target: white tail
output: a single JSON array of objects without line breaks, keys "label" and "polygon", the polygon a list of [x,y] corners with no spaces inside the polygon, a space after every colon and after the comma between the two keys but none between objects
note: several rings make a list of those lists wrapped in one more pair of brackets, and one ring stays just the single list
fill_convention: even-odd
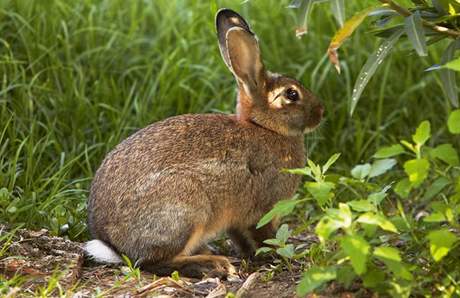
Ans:
[{"label": "white tail", "polygon": [[97,262],[102,263],[110,263],[115,264],[123,262],[120,256],[109,246],[104,242],[96,239],[86,242],[84,246],[84,250],[88,256]]}]

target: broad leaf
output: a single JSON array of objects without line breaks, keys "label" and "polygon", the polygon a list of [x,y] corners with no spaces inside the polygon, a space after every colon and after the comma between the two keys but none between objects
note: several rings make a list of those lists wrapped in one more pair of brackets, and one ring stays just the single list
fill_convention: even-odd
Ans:
[{"label": "broad leaf", "polygon": [[443,161],[452,166],[456,166],[459,165],[459,159],[458,154],[454,147],[450,144],[442,144],[431,150],[430,155],[435,158],[437,158]]},{"label": "broad leaf", "polygon": [[380,160],[376,160],[372,165],[368,176],[371,178],[378,176],[383,174],[395,166],[397,162],[396,161],[395,159],[382,159]]},{"label": "broad leaf", "polygon": [[295,254],[294,250],[294,246],[293,244],[289,244],[285,246],[280,248],[276,249],[276,253],[281,256],[289,259],[293,258],[294,254]]},{"label": "broad leaf", "polygon": [[404,148],[400,145],[399,144],[395,144],[387,147],[384,147],[380,149],[375,153],[373,157],[376,158],[386,158],[396,156],[401,154],[405,152]]},{"label": "broad leaf", "polygon": [[448,127],[449,131],[453,134],[460,134],[460,109],[458,109],[451,112],[448,119]]},{"label": "broad leaf", "polygon": [[366,63],[361,70],[355,83],[352,94],[351,101],[350,110],[350,114],[352,115],[364,89],[367,85],[369,81],[376,71],[378,67],[383,61],[390,52],[396,43],[404,32],[401,28],[400,30],[395,31],[391,36],[384,40],[380,46],[369,57]]},{"label": "broad leaf", "polygon": [[367,164],[358,165],[354,167],[351,171],[351,175],[356,179],[362,180],[368,176],[370,172],[371,168],[371,166],[369,163],[365,163]]},{"label": "broad leaf", "polygon": [[443,67],[456,71],[460,71],[460,56],[459,58],[452,60],[445,64],[444,65]]},{"label": "broad leaf", "polygon": [[308,191],[322,208],[325,204],[331,201],[334,196],[333,192],[331,191],[335,188],[335,184],[331,182],[326,182],[322,181],[324,182],[306,182],[305,185]]},{"label": "broad leaf", "polygon": [[435,212],[423,218],[423,221],[426,222],[443,222],[447,220],[446,217],[441,213],[439,212]]},{"label": "broad leaf", "polygon": [[353,200],[346,203],[354,210],[360,212],[375,211],[376,209],[375,205],[370,202],[367,200]]},{"label": "broad leaf", "polygon": [[424,145],[431,135],[431,126],[429,121],[425,120],[426,121],[421,122],[416,131],[414,135],[412,135],[413,142],[420,146]]},{"label": "broad leaf", "polygon": [[328,54],[331,62],[335,67],[339,74],[340,72],[340,65],[337,51],[343,43],[346,40],[350,37],[357,27],[361,24],[371,11],[375,9],[375,7],[370,7],[359,12],[351,18],[345,22],[343,26],[337,31],[330,44],[328,48]]},{"label": "broad leaf", "polygon": [[374,251],[374,255],[379,259],[384,262],[387,267],[398,277],[408,280],[412,280],[412,275],[401,261],[401,258],[399,252],[396,248],[390,247],[386,247],[380,246],[382,247],[377,247]]},{"label": "broad leaf", "polygon": [[430,252],[434,260],[438,262],[439,261],[446,256],[454,244],[458,239],[453,233],[446,229],[443,229],[430,232],[427,237],[430,243]]},{"label": "broad leaf", "polygon": [[314,266],[306,271],[303,276],[297,288],[297,292],[298,296],[302,297],[311,292],[325,283],[330,281],[336,279],[336,267],[329,267],[323,268]]},{"label": "broad leaf", "polygon": [[363,223],[373,225],[378,225],[381,229],[392,232],[396,233],[398,232],[396,228],[392,222],[387,219],[384,215],[371,212],[367,212],[367,213],[361,215],[356,221],[360,223]]},{"label": "broad leaf", "polygon": [[370,245],[365,239],[358,235],[352,236],[345,236],[341,241],[341,246],[344,251],[350,258],[351,263],[353,268],[358,275],[361,275],[366,272],[366,264],[370,249]]},{"label": "broad leaf", "polygon": [[413,160],[406,161],[404,165],[404,169],[412,185],[412,186],[417,187],[427,178],[430,166],[428,160],[424,159],[413,159]]},{"label": "broad leaf", "polygon": [[291,199],[289,200],[282,200],[276,203],[272,210],[271,210],[260,219],[258,223],[256,228],[259,228],[265,225],[270,222],[273,218],[277,217],[281,217],[290,214],[294,209],[297,204],[304,200],[297,200]]},{"label": "broad leaf", "polygon": [[412,188],[413,187],[411,182],[408,178],[404,178],[397,183],[395,187],[395,191],[399,196],[403,198],[407,198]]},{"label": "broad leaf", "polygon": [[419,11],[416,12],[405,18],[405,23],[404,21],[405,29],[406,33],[414,48],[419,56],[427,56],[427,47],[424,30],[421,17]]},{"label": "broad leaf", "polygon": [[288,239],[291,233],[287,224],[284,224],[280,226],[276,234],[276,239],[280,241],[280,243],[286,243],[287,239]]},{"label": "broad leaf", "polygon": [[430,200],[439,193],[447,186],[450,184],[450,180],[444,177],[439,177],[441,178],[436,179],[427,190],[423,198],[423,201],[428,201]]}]

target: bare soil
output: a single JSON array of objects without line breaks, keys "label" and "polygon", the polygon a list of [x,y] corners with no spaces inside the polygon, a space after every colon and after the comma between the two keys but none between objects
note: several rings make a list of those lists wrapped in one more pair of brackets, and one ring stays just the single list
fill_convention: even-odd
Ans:
[{"label": "bare soil", "polygon": [[[0,225],[0,263],[0,281],[21,277],[21,283],[14,283],[6,290],[5,297],[19,297],[36,296],[47,288],[52,289],[45,293],[45,297],[55,297],[59,296],[74,297],[204,297],[212,298],[223,297],[232,292],[236,297],[275,298],[296,297],[295,291],[296,283],[300,277],[300,268],[294,267],[291,272],[282,271],[270,276],[268,268],[271,264],[249,264],[237,258],[231,258],[232,263],[240,270],[238,276],[222,280],[218,278],[191,279],[185,278],[158,277],[146,272],[142,272],[131,269],[126,266],[114,267],[92,263],[84,258],[82,243],[75,242],[59,237],[51,236],[47,230],[33,231],[22,229],[17,230],[12,233],[5,225]],[[323,296],[310,295],[310,297],[355,297],[352,294],[331,286]],[[55,281],[59,283],[54,287],[49,288]]]}]

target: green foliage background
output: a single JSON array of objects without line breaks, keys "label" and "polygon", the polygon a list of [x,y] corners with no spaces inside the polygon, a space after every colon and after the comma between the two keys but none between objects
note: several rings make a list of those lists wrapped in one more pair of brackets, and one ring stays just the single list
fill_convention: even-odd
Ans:
[{"label": "green foliage background", "polygon": [[[425,118],[441,131],[433,131],[433,140],[440,144],[441,133],[450,107],[442,92],[437,74],[422,71],[439,60],[441,51],[430,51],[430,56],[420,60],[409,45],[401,44],[370,82],[353,117],[348,117],[348,103],[357,74],[378,41],[364,29],[359,30],[342,48],[340,53],[343,63],[342,75],[338,75],[327,60],[326,49],[337,26],[327,7],[316,7],[310,19],[310,33],[299,40],[295,38],[296,12],[285,8],[289,1],[165,1],[127,1],[3,0],[0,6],[0,220],[15,224],[22,223],[29,227],[44,227],[76,239],[85,239],[86,196],[90,181],[104,155],[122,139],[141,127],[172,115],[186,113],[233,112],[235,103],[235,84],[219,55],[213,21],[216,10],[220,7],[230,7],[242,13],[249,21],[260,39],[265,63],[270,70],[290,75],[300,80],[320,97],[326,105],[327,117],[321,129],[306,138],[310,159],[325,160],[335,151],[343,152],[338,165],[344,170],[370,157],[381,144],[390,144],[407,135]],[[355,11],[375,1],[348,1],[347,12]]]}]

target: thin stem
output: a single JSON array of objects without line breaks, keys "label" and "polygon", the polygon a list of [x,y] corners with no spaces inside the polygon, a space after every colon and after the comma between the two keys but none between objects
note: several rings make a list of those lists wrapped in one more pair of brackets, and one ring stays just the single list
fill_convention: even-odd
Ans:
[{"label": "thin stem", "polygon": [[[432,29],[437,32],[451,36],[452,38],[456,38],[460,37],[460,32],[446,27],[437,25],[423,19],[422,20],[423,25]],[[412,15],[410,11],[391,0],[377,0],[382,3],[386,4],[395,11],[401,15],[405,17]]]}]

